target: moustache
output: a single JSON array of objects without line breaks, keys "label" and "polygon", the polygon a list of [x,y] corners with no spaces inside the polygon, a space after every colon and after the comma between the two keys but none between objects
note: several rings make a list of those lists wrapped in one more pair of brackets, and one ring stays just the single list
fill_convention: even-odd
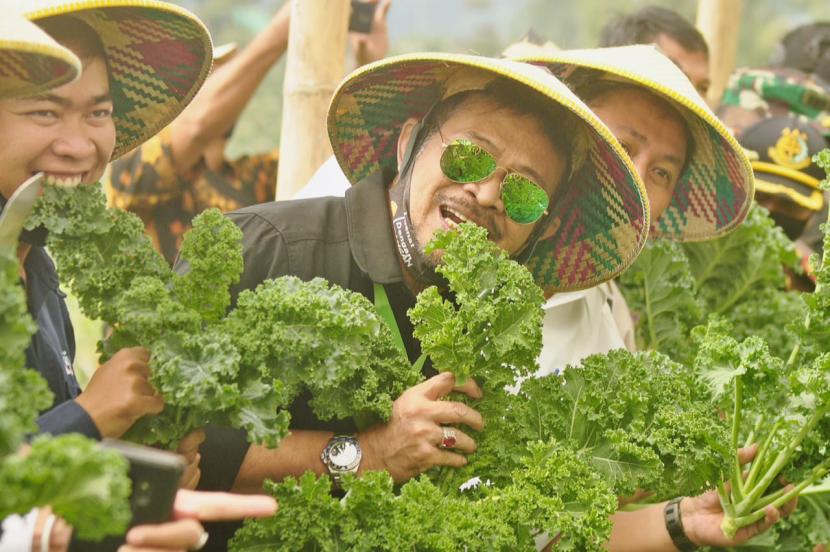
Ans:
[{"label": "moustache", "polygon": [[503,231],[496,222],[495,215],[489,208],[485,208],[473,201],[463,198],[454,197],[440,191],[436,196],[435,200],[438,205],[445,205],[457,211],[468,214],[467,219],[472,222],[486,229],[489,237],[493,241],[500,241],[503,237]]}]

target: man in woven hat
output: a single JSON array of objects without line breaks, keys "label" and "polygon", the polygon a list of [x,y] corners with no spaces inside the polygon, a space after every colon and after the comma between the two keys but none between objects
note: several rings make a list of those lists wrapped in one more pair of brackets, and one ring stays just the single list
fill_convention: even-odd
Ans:
[{"label": "man in woven hat", "polygon": [[[572,87],[614,134],[626,150],[644,183],[648,194],[651,218],[651,235],[682,241],[711,239],[725,234],[738,226],[747,214],[752,199],[753,181],[749,163],[739,145],[714,115],[679,68],[652,46],[638,46],[538,53],[522,59],[547,67]],[[685,499],[677,505],[683,511],[683,533],[671,532],[663,514],[664,503],[634,513],[615,514],[610,550],[671,550],[695,545],[724,546],[737,544],[764,530],[794,507],[767,512],[766,519],[738,535],[736,541],[726,541],[719,527],[722,511],[714,492]],[[564,295],[554,295],[546,305],[540,374],[559,371],[569,364],[576,366],[584,356],[620,347],[623,341],[616,331],[607,302],[611,293],[601,287]],[[563,349],[562,342],[579,344]]]},{"label": "man in woven hat", "polygon": [[[110,6],[99,1],[64,3],[59,0],[39,0],[26,3],[24,15],[47,31],[55,40],[74,52],[84,65],[78,80],[38,94],[0,102],[0,195],[5,199],[34,174],[44,172],[46,180],[65,187],[98,181],[110,159],[135,147],[166,124],[180,111],[202,82],[209,67],[210,39],[202,24],[185,11],[168,4],[126,0]],[[38,371],[47,381],[56,401],[38,420],[41,431],[54,434],[77,432],[93,438],[121,436],[139,417],[162,410],[163,402],[149,383],[148,351],[137,348],[123,349],[98,368],[82,393],[72,366],[75,349],[74,335],[55,269],[43,246],[46,236],[38,229],[23,234],[20,250],[21,277],[25,286],[31,315],[39,328],[26,352],[27,366]],[[197,432],[181,444],[190,462],[185,483],[195,485],[199,475],[196,448],[203,437]],[[161,49],[177,54],[159,59],[157,54]],[[144,33],[146,28],[156,28],[156,33]]]},{"label": "man in woven hat", "polygon": [[[647,218],[640,184],[618,145],[585,106],[555,78],[540,68],[508,61],[450,54],[415,54],[389,59],[348,77],[336,93],[329,114],[329,133],[336,156],[352,185],[344,198],[329,197],[265,204],[230,214],[243,231],[245,268],[237,291],[256,287],[262,280],[291,273],[306,279],[318,276],[372,298],[379,288],[387,295],[411,361],[417,359],[420,349],[406,315],[418,291],[439,282],[434,270],[438,259],[425,255],[422,248],[438,230],[450,229],[467,220],[487,228],[492,240],[529,268],[541,287],[550,291],[591,285],[615,275],[632,261],[646,235]],[[473,381],[457,388],[451,373],[436,375],[405,392],[394,404],[391,420],[359,432],[350,424],[321,423],[301,404],[292,409],[292,434],[274,451],[245,444],[244,436],[223,435],[217,451],[211,430],[202,453],[205,474],[212,457],[221,457],[227,484],[241,489],[258,488],[265,476],[278,479],[310,469],[335,476],[385,468],[397,482],[406,480],[436,465],[463,466],[476,444],[466,432],[456,429],[454,443],[447,444],[445,425],[481,429],[481,415],[462,403],[440,400],[455,389],[477,398],[481,393]],[[340,456],[358,460],[346,466],[333,454],[335,444]],[[505,195],[505,189],[516,190],[520,198]],[[456,159],[475,159],[475,163],[457,164]]]}]

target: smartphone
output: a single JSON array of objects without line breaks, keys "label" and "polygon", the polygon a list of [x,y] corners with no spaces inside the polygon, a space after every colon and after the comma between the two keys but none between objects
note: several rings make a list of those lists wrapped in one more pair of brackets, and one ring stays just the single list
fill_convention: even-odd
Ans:
[{"label": "smartphone", "polygon": [[353,32],[357,32],[367,34],[371,32],[373,19],[377,6],[377,2],[367,2],[359,0],[351,0],[351,12],[348,30]]},{"label": "smartphone", "polygon": [[121,441],[106,439],[101,443],[105,448],[116,451],[123,455],[130,463],[129,476],[132,482],[132,494],[130,500],[132,512],[132,526],[151,523],[159,523],[168,521],[172,518],[174,500],[186,465],[182,457],[174,453]]}]

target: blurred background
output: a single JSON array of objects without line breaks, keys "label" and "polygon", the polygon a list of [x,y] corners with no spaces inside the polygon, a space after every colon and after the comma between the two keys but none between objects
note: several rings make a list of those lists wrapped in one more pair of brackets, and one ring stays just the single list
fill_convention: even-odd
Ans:
[{"label": "blurred background", "polygon": [[[523,37],[532,28],[537,35],[564,48],[596,47],[601,26],[617,12],[627,13],[648,5],[658,5],[673,9],[691,21],[695,21],[697,0],[613,0],[611,10],[607,0],[394,0],[389,15],[390,55],[426,50],[493,55],[500,53],[507,45]],[[774,45],[790,29],[800,24],[828,17],[828,0],[748,0],[743,3],[743,20],[739,30],[738,66],[764,66]],[[267,24],[274,12],[283,4],[283,0],[177,0],[180,4],[193,11],[207,23],[216,44],[235,42],[244,45]],[[282,81],[286,63],[283,59],[274,69],[251,103],[236,129],[228,151],[230,156],[256,151],[266,151],[277,145],[279,141]]]}]

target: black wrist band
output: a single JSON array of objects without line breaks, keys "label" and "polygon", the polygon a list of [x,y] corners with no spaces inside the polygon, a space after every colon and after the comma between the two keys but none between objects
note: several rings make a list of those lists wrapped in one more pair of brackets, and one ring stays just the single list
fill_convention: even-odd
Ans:
[{"label": "black wrist band", "polygon": [[680,510],[680,503],[684,496],[670,500],[666,505],[664,511],[664,517],[666,529],[674,545],[682,552],[689,552],[697,550],[699,548],[688,539],[684,530]]}]

